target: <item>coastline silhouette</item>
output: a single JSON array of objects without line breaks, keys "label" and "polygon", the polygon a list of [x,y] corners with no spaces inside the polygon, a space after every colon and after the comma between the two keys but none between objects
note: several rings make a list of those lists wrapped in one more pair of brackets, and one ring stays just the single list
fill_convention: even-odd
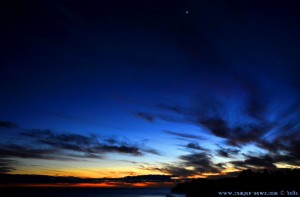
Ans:
[{"label": "coastline silhouette", "polygon": [[180,183],[175,186],[172,190],[172,192],[181,193],[185,193],[187,197],[201,197],[224,196],[300,196],[300,169],[279,169],[275,171],[271,171],[265,170],[257,172],[252,171],[251,169],[247,169],[242,171],[237,177],[233,177],[214,179],[207,179],[203,178],[199,179],[195,179],[184,183]]}]

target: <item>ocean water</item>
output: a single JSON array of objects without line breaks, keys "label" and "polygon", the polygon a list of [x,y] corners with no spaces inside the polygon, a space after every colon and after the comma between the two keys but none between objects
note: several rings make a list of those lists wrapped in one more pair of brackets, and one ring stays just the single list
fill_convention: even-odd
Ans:
[{"label": "ocean water", "polygon": [[[0,197],[12,197],[16,196],[20,197],[24,196],[37,197],[166,197],[166,195],[170,193],[170,189],[162,188],[131,188],[133,189],[127,188],[12,188],[0,191]],[[179,197],[186,197],[182,194],[173,194],[174,196]]]}]

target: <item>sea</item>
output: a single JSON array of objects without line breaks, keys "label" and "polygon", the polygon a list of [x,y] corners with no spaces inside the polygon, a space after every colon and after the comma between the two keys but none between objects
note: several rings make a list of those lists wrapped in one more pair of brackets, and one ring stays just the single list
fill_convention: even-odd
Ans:
[{"label": "sea", "polygon": [[171,193],[171,188],[15,188],[5,189],[1,188],[0,191],[0,197],[21,197],[25,196],[36,197],[165,197],[170,194],[175,197],[185,197],[185,194],[179,194]]}]

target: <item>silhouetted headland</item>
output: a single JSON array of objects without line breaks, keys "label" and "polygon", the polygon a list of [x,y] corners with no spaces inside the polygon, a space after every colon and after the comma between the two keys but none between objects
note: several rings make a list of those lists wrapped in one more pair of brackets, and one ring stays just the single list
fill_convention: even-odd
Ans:
[{"label": "silhouetted headland", "polygon": [[249,169],[243,171],[236,177],[225,178],[215,179],[195,179],[184,183],[180,183],[171,190],[174,192],[181,193],[185,193],[187,197],[201,197],[224,196],[300,196],[300,169],[279,169],[273,172],[269,172],[268,170],[264,170],[261,172],[254,172]]}]

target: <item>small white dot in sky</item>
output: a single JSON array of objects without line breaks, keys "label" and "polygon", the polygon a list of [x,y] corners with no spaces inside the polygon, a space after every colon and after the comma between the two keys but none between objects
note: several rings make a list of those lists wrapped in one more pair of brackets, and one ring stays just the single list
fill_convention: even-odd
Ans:
[{"label": "small white dot in sky", "polygon": [[187,14],[189,14],[189,11],[187,10],[184,12]]}]

